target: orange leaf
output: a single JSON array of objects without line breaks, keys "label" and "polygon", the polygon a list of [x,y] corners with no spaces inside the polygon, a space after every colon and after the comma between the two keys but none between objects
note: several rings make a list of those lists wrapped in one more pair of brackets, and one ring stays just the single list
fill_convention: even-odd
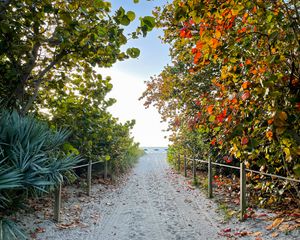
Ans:
[{"label": "orange leaf", "polygon": [[203,42],[199,41],[196,43],[196,48],[200,50],[203,48],[204,44]]},{"label": "orange leaf", "polygon": [[244,89],[246,89],[250,86],[250,82],[249,81],[245,81],[242,85],[243,90]]},{"label": "orange leaf", "polygon": [[232,118],[232,116],[230,114],[227,118],[227,122],[231,122]]},{"label": "orange leaf", "polygon": [[271,141],[273,136],[273,135],[272,131],[267,131],[266,133],[266,137],[269,138],[267,139]]},{"label": "orange leaf", "polygon": [[249,15],[248,13],[245,13],[243,17],[242,22],[245,23],[246,22]]},{"label": "orange leaf", "polygon": [[277,228],[284,220],[284,218],[276,218],[272,223],[272,224],[267,226],[266,229],[269,230],[274,229],[272,228]]},{"label": "orange leaf", "polygon": [[236,104],[238,102],[236,98],[235,98],[230,101],[234,104]]},{"label": "orange leaf", "polygon": [[271,125],[272,124],[274,120],[273,119],[269,119],[268,121],[268,125]]},{"label": "orange leaf", "polygon": [[213,113],[213,109],[214,107],[215,106],[211,105],[209,106],[208,106],[207,110],[209,114],[212,114]]},{"label": "orange leaf", "polygon": [[202,54],[199,50],[195,55],[194,59],[194,63],[197,64],[198,63],[200,58],[201,58]]},{"label": "orange leaf", "polygon": [[200,37],[202,37],[203,34],[205,29],[204,28],[202,25],[200,28],[199,35],[200,33]]},{"label": "orange leaf", "polygon": [[218,30],[217,29],[215,35],[217,39],[220,39],[221,35],[221,32]]},{"label": "orange leaf", "polygon": [[256,69],[252,69],[254,70],[251,70],[251,73],[255,75],[257,74],[257,70]]},{"label": "orange leaf", "polygon": [[246,65],[248,65],[252,64],[252,61],[249,59],[248,58],[245,62]]},{"label": "orange leaf", "polygon": [[212,37],[211,42],[212,48],[215,49],[218,47],[219,41],[217,39],[213,38]]}]

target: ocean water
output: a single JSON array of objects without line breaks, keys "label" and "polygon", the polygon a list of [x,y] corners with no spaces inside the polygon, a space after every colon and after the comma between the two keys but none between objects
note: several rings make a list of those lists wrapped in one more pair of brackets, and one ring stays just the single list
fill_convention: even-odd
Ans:
[{"label": "ocean water", "polygon": [[146,153],[163,153],[167,152],[167,149],[169,148],[165,147],[142,147],[142,148],[145,152]]}]

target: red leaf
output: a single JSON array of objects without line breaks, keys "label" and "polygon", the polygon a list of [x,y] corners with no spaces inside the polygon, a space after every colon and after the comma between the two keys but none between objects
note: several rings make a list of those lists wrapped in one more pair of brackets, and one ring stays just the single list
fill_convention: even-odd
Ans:
[{"label": "red leaf", "polygon": [[245,100],[244,101],[248,99],[250,97],[250,93],[247,89],[243,94],[241,98],[243,99],[241,100]]},{"label": "red leaf", "polygon": [[249,141],[247,137],[242,137],[241,142],[242,145],[247,145]]}]

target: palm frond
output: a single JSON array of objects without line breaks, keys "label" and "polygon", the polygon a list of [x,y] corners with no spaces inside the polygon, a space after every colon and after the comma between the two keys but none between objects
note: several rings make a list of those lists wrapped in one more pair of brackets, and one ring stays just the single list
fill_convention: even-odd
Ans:
[{"label": "palm frond", "polygon": [[10,220],[6,219],[1,219],[0,217],[0,239],[3,240],[25,240],[29,239],[24,233],[18,226],[17,224]]}]

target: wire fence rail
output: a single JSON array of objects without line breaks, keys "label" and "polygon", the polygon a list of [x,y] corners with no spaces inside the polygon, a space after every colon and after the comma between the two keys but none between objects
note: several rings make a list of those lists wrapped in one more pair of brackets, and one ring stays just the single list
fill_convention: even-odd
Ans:
[{"label": "wire fence rail", "polygon": [[[58,223],[61,222],[61,217],[62,211],[61,213],[62,201],[62,183],[61,183],[55,188],[54,193],[54,221]],[[92,181],[92,167],[93,165],[102,163],[104,163],[99,161],[95,162],[90,161],[86,164],[80,165],[79,166],[75,166],[71,169],[77,169],[87,167],[87,180],[86,178],[87,184],[87,195],[89,196],[91,195]],[[104,176],[104,178],[107,178],[107,172],[108,170],[107,161],[105,161]]]},{"label": "wire fence rail", "polygon": [[[244,220],[244,216],[246,209],[247,205],[246,198],[246,172],[252,172],[258,174],[281,179],[298,183],[300,183],[300,180],[273,174],[266,173],[246,168],[244,163],[240,163],[240,167],[231,165],[224,164],[213,162],[209,159],[208,161],[203,160],[194,158],[190,158],[185,155],[183,156],[184,176],[187,177],[188,161],[192,161],[192,173],[194,181],[196,181],[196,163],[198,162],[203,163],[208,165],[208,198],[213,198],[213,176],[212,167],[213,165],[218,166],[239,170],[240,172],[240,220]],[[62,182],[56,188],[54,192],[54,221],[58,223],[61,221],[62,191]],[[91,184],[92,176],[92,165],[103,163],[104,162],[94,162],[90,161],[89,163],[73,167],[72,169],[77,169],[87,167],[87,195],[90,196],[91,192],[92,182]],[[182,157],[178,154],[177,168],[179,173],[181,171],[181,161]],[[107,178],[107,174],[108,170],[107,161],[105,161],[104,174],[104,178]]]},{"label": "wire fence rail", "polygon": [[[194,183],[197,179],[196,172],[196,162],[207,164],[208,174],[208,198],[213,198],[213,180],[212,167],[213,165],[223,167],[239,170],[240,174],[240,213],[239,218],[242,222],[245,218],[245,212],[247,207],[246,194],[246,172],[250,172],[270,177],[275,178],[286,180],[291,182],[300,183],[300,179],[295,179],[274,174],[267,173],[246,168],[244,163],[242,162],[239,167],[231,165],[214,162],[213,163],[209,157],[208,161],[195,158],[190,158],[185,155],[183,156],[184,176],[187,177],[188,160],[192,162],[192,172]],[[181,157],[179,154],[177,160],[177,169],[180,174],[181,171]]]}]

